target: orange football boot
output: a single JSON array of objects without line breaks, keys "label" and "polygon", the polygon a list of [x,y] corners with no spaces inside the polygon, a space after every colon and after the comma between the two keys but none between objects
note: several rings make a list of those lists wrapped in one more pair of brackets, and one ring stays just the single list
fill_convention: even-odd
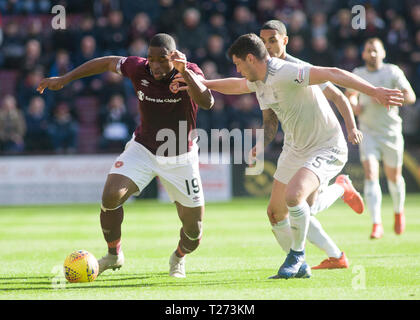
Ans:
[{"label": "orange football boot", "polygon": [[405,229],[405,217],[404,212],[400,212],[402,213],[395,213],[394,218],[395,216],[394,225],[394,230],[397,235],[399,235],[403,233]]},{"label": "orange football boot", "polygon": [[382,224],[373,224],[372,232],[370,236],[370,239],[378,239],[382,237],[384,232]]},{"label": "orange football boot", "polygon": [[351,181],[347,175],[339,175],[336,179],[335,183],[336,183],[344,188],[344,193],[342,197],[345,203],[349,205],[355,212],[359,214],[363,213],[364,209],[364,203],[362,198],[360,194],[353,186]]},{"label": "orange football boot", "polygon": [[348,268],[349,264],[344,252],[342,252],[340,258],[338,258],[330,257],[322,261],[318,266],[312,267],[312,269],[331,269]]}]

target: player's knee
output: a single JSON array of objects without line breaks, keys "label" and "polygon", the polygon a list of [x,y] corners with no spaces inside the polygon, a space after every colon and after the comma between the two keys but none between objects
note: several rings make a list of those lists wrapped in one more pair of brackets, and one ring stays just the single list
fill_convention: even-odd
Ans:
[{"label": "player's knee", "polygon": [[293,207],[298,205],[304,200],[303,197],[303,193],[299,190],[286,190],[285,200],[288,207]]},{"label": "player's knee", "polygon": [[120,189],[108,188],[109,189],[104,190],[102,197],[102,205],[103,207],[108,209],[112,209],[116,208],[122,204],[122,199],[124,195],[124,194]]},{"label": "player's knee", "polygon": [[282,210],[278,208],[274,208],[270,206],[268,206],[267,211],[267,215],[270,222],[273,225],[280,221],[284,220],[287,216],[288,212],[287,209],[283,210]]}]

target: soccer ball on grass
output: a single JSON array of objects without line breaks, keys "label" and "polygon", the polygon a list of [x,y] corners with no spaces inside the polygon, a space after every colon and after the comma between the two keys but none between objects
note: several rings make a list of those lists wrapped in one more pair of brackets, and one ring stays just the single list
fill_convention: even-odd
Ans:
[{"label": "soccer ball on grass", "polygon": [[97,260],[94,255],[84,250],[75,251],[68,255],[64,262],[64,273],[65,277],[68,281],[73,283],[78,282],[92,282],[97,278],[98,274],[99,268]]}]

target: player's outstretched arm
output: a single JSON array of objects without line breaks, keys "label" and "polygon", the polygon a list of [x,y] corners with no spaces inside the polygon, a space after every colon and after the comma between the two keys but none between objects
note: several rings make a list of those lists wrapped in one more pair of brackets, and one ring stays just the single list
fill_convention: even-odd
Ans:
[{"label": "player's outstretched arm", "polygon": [[401,91],[397,89],[391,89],[380,87],[376,87],[372,85],[367,81],[356,75],[342,69],[330,67],[314,67],[316,66],[310,68],[309,85],[315,85],[329,81],[342,87],[356,90],[372,97],[382,104],[387,107],[391,106],[402,106],[404,101],[403,95]]},{"label": "player's outstretched arm", "polygon": [[53,90],[59,90],[72,81],[82,78],[102,73],[107,71],[111,71],[116,72],[116,68],[118,61],[123,57],[115,56],[107,56],[93,59],[88,61],[76,68],[62,76],[57,77],[45,78],[41,81],[37,89],[38,92],[43,93],[46,88]]},{"label": "player's outstretched arm", "polygon": [[[208,89],[216,91],[223,94],[232,95],[236,95],[249,93],[253,92],[248,88],[247,81],[245,78],[236,78],[232,77],[230,78],[219,79],[211,80],[206,80],[202,79],[202,82]],[[181,75],[177,75],[172,82],[178,86],[177,90],[187,90],[188,86],[182,86],[186,82]]]},{"label": "player's outstretched arm", "polygon": [[349,142],[355,145],[360,143],[362,139],[363,135],[361,131],[357,129],[357,127],[353,112],[352,107],[349,101],[343,93],[338,88],[331,84],[328,84],[326,88],[325,88],[323,92],[327,99],[333,102],[339,111],[344,120],[346,127],[347,135]]}]

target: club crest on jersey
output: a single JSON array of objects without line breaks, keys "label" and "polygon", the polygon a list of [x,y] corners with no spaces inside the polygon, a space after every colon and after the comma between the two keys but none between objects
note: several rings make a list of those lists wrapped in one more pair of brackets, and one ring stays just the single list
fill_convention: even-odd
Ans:
[{"label": "club crest on jersey", "polygon": [[140,89],[138,92],[137,90],[137,95],[140,101],[143,101],[144,99],[144,94]]},{"label": "club crest on jersey", "polygon": [[149,81],[145,79],[142,79],[141,81],[141,85],[146,86],[144,87],[148,87],[149,83]]}]

